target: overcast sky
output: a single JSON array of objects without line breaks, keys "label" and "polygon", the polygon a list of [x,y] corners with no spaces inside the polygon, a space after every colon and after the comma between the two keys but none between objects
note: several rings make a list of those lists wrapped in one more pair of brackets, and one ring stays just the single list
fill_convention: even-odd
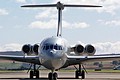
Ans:
[{"label": "overcast sky", "polygon": [[[96,47],[97,51],[97,53],[120,53],[120,4],[119,0],[59,0],[62,2],[60,3],[69,4],[89,4],[100,5],[104,7],[98,8],[65,8],[63,11],[63,33],[62,37],[66,38],[70,44],[70,45],[74,45],[80,43],[84,45],[88,44],[92,44]],[[24,5],[25,4],[41,4],[52,3],[56,3],[59,1],[57,0],[0,0],[0,51],[11,50],[21,50],[22,45],[30,43],[31,44],[39,43],[45,38],[52,36],[56,36],[57,20],[57,9],[55,8],[36,8],[32,9],[28,8],[21,8],[20,6]]]}]

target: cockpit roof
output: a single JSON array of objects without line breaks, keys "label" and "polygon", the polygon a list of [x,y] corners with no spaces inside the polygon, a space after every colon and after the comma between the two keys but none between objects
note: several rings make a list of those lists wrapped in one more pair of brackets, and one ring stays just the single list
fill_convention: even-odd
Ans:
[{"label": "cockpit roof", "polygon": [[65,39],[64,39],[60,37],[50,37],[45,39],[44,39],[41,44],[42,45],[48,44],[57,45],[55,44],[60,45],[64,45],[65,43]]}]

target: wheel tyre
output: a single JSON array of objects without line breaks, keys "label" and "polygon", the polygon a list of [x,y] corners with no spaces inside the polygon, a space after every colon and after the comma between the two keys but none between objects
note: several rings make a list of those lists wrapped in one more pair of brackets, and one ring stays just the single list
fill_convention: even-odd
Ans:
[{"label": "wheel tyre", "polygon": [[39,79],[39,71],[37,69],[36,74],[36,78]]},{"label": "wheel tyre", "polygon": [[33,76],[34,72],[32,71],[30,71],[30,78],[33,79]]},{"label": "wheel tyre", "polygon": [[82,79],[85,79],[85,73],[83,69],[82,72],[82,76],[81,74]]},{"label": "wheel tyre", "polygon": [[52,73],[49,73],[48,75],[48,79],[51,80],[52,80],[53,76]]},{"label": "wheel tyre", "polygon": [[75,78],[78,79],[79,79],[79,71],[76,71],[75,74]]},{"label": "wheel tyre", "polygon": [[58,75],[56,74],[58,73],[54,73],[53,76],[53,80],[57,80]]}]

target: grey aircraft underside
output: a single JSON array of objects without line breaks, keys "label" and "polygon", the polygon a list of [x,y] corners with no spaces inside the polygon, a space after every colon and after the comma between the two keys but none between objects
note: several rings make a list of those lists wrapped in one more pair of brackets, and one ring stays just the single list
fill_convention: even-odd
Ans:
[{"label": "grey aircraft underside", "polygon": [[[20,7],[32,7],[30,8],[39,7],[57,7],[58,13],[58,21],[57,36],[55,36],[49,37],[44,39],[41,43],[33,45],[27,44],[23,45],[22,49],[23,50],[19,51],[0,52],[0,54],[2,53],[9,54],[13,53],[16,54],[24,54],[22,53],[26,54],[22,56],[15,55],[0,55],[0,60],[1,59],[12,60],[17,61],[30,63],[34,65],[34,70],[31,70],[30,73],[30,78],[34,78],[35,75],[35,78],[39,78],[39,70],[36,69],[36,64],[41,65],[50,70],[52,71],[48,74],[48,76],[49,80],[56,80],[58,76],[56,72],[57,71],[60,69],[65,68],[72,65],[79,65],[78,69],[75,72],[75,78],[79,78],[80,75],[83,80],[85,77],[85,70],[81,70],[81,65],[85,62],[99,61],[114,60],[120,60],[120,55],[98,55],[94,56],[94,55],[96,51],[95,47],[90,44],[89,44],[84,47],[80,44],[77,44],[73,47],[70,46],[67,41],[63,38],[62,37],[62,9],[63,11],[65,7],[101,7],[103,6],[89,5],[78,5],[68,4],[64,4],[60,2],[56,3],[58,4],[54,4],[36,5],[25,5]],[[72,51],[72,54],[74,51],[75,55],[70,55]]]}]

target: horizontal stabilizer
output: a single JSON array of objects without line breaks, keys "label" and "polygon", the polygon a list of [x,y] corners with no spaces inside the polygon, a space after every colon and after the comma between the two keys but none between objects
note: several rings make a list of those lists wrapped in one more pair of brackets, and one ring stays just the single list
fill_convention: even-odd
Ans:
[{"label": "horizontal stabilizer", "polygon": [[56,7],[56,4],[49,4],[45,5],[24,5],[20,7]]},{"label": "horizontal stabilizer", "polygon": [[101,7],[103,6],[91,5],[63,5],[66,7]]},{"label": "horizontal stabilizer", "polygon": [[91,5],[83,5],[71,4],[64,4],[60,2],[57,2],[57,4],[50,4],[38,5],[24,5],[20,7],[101,7],[103,6]]}]

